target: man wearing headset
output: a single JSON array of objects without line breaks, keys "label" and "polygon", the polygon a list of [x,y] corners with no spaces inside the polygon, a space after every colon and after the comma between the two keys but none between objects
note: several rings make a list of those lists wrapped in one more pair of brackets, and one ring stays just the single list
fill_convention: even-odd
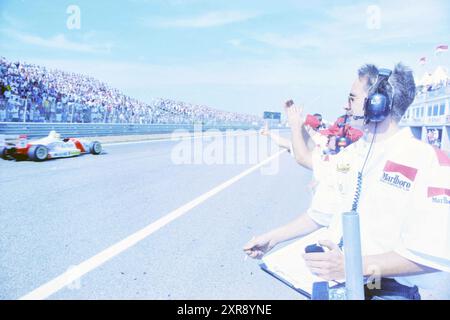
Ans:
[{"label": "man wearing headset", "polygon": [[344,268],[344,256],[340,247],[342,236],[341,215],[353,209],[359,213],[360,219],[364,276],[381,277],[381,287],[371,290],[366,287],[366,298],[381,297],[388,299],[450,299],[450,160],[446,154],[414,138],[410,128],[399,128],[398,122],[415,97],[415,84],[411,70],[399,63],[392,72],[386,69],[378,69],[373,65],[364,65],[358,71],[358,76],[353,84],[349,97],[349,107],[352,112],[352,126],[360,127],[365,133],[364,137],[335,156],[331,156],[328,163],[313,161],[313,168],[321,172],[321,179],[308,211],[289,224],[255,238],[244,246],[244,251],[253,258],[260,258],[269,250],[278,243],[308,234],[324,226],[328,227],[329,237],[318,243],[328,249],[324,252],[303,254],[305,261],[312,272],[327,280],[343,279],[345,275]]}]

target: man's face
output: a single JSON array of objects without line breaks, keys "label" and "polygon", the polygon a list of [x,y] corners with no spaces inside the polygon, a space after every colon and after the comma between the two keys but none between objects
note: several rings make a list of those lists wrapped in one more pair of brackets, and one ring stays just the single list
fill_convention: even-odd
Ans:
[{"label": "man's face", "polygon": [[[367,78],[363,77],[364,78],[358,78],[354,82],[351,88],[350,93],[348,99],[348,110],[346,107],[346,111],[348,115],[359,116],[364,116],[364,106],[365,100],[368,95],[366,90]],[[362,126],[364,120],[352,120],[352,125],[357,126]]]}]

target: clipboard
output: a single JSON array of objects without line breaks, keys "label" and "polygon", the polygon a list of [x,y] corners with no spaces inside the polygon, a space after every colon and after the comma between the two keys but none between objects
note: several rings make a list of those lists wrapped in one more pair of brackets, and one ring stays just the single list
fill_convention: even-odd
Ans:
[{"label": "clipboard", "polygon": [[313,298],[312,297],[312,295],[306,291],[302,290],[301,288],[297,288],[291,283],[278,274],[270,270],[265,263],[261,263],[263,264],[259,264],[260,268],[264,271],[292,289],[303,295],[309,299]]},{"label": "clipboard", "polygon": [[[263,258],[263,263],[259,264],[260,268],[265,272],[297,292],[310,299],[312,298],[312,288],[314,283],[325,281],[317,276],[312,274],[306,266],[303,261],[302,255],[306,246],[317,242],[317,241],[329,238],[326,228],[322,228],[306,236],[299,239],[284,247],[269,254]],[[336,289],[345,286],[344,280],[340,281],[328,281],[329,289]]]},{"label": "clipboard", "polygon": [[[309,299],[312,299],[312,291],[311,293],[302,289],[303,288],[298,288],[280,275],[272,271],[263,263],[259,264],[260,268],[268,274],[272,276],[286,285],[290,288],[304,296]],[[335,282],[337,283],[329,288],[330,289],[337,289],[345,287],[345,282]]]}]

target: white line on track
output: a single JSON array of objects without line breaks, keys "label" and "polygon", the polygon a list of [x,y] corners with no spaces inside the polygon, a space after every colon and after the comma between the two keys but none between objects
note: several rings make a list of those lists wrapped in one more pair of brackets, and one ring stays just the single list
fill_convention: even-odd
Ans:
[{"label": "white line on track", "polygon": [[251,173],[270,162],[281,154],[287,150],[282,150],[230,179],[217,186],[152,223],[132,234],[126,238],[112,245],[104,250],[58,276],[18,299],[22,300],[36,300],[45,299],[62,289],[89,272],[95,269],[103,264],[136,244],[189,211]]}]

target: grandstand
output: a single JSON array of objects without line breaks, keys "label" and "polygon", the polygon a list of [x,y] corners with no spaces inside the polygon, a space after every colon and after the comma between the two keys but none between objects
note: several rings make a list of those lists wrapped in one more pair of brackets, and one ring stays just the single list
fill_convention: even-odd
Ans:
[{"label": "grandstand", "polygon": [[425,73],[421,78],[417,80],[416,96],[414,102],[408,109],[401,120],[400,125],[405,126],[409,126],[418,138],[424,141],[444,150],[450,150],[450,78],[447,71],[444,67],[439,66],[431,73]]},{"label": "grandstand", "polygon": [[0,122],[77,123],[111,123],[134,124],[183,124],[202,123],[206,125],[223,124],[245,124],[258,123],[262,120],[258,116],[218,110],[204,105],[196,105],[168,99],[154,99],[150,104],[126,95],[119,90],[89,76],[56,70],[50,70],[44,67],[32,64],[19,62],[12,62],[3,57],[0,60]]}]

